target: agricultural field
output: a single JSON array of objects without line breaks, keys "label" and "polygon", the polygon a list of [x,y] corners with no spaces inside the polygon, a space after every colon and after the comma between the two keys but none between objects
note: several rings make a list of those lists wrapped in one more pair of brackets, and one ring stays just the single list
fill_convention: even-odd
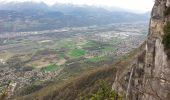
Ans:
[{"label": "agricultural field", "polygon": [[92,70],[103,65],[108,65],[119,59],[124,55],[135,48],[137,48],[144,40],[146,36],[147,32],[147,23],[135,23],[131,24],[127,23],[121,24],[114,24],[102,26],[76,27],[78,28],[65,28],[58,30],[52,30],[32,32],[18,33],[13,32],[11,33],[0,33],[2,34],[6,34],[2,37],[0,37],[0,81],[0,91],[5,89],[6,85],[11,81],[16,84],[16,91],[20,91],[20,89],[24,87],[28,87],[33,84],[37,83],[41,85],[45,85],[52,80],[57,83],[60,83],[66,80],[69,80],[74,77],[79,75],[85,71]]}]

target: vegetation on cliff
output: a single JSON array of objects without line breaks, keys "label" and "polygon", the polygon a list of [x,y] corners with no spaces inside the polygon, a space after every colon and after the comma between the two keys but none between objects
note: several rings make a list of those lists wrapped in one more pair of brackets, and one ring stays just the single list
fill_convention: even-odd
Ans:
[{"label": "vegetation on cliff", "polygon": [[170,58],[170,22],[168,22],[166,26],[164,28],[164,33],[165,33],[163,37],[163,42],[165,50],[167,54],[168,58]]},{"label": "vegetation on cliff", "polygon": [[92,100],[123,100],[124,96],[123,92],[122,95],[117,95],[115,91],[113,90],[112,89],[108,83],[103,80],[101,80],[100,83],[100,87],[96,93],[92,95],[93,96],[89,99]]},{"label": "vegetation on cliff", "polygon": [[164,12],[165,17],[166,16],[170,14],[170,7],[167,7]]}]

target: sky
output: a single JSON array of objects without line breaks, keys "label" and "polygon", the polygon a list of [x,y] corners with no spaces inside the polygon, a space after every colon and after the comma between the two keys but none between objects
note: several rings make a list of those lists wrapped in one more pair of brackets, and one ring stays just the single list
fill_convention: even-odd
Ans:
[{"label": "sky", "polygon": [[49,5],[52,5],[58,2],[59,3],[69,3],[73,4],[88,5],[102,6],[105,7],[103,6],[112,7],[117,7],[125,9],[138,11],[143,12],[151,11],[152,7],[154,3],[154,0],[0,0],[1,1],[21,1],[21,2],[25,1],[29,1],[40,2],[42,1]]}]

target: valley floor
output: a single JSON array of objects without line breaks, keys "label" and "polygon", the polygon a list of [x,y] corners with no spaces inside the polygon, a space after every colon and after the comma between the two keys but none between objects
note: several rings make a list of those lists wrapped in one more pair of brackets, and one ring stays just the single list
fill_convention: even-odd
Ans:
[{"label": "valley floor", "polygon": [[85,72],[101,67],[106,66],[110,66],[116,61],[123,57],[126,59],[124,55],[136,48],[144,41],[147,33],[147,23],[125,23],[123,24],[114,24],[102,26],[79,27],[75,28],[65,28],[58,30],[52,30],[32,32],[25,32],[1,33],[0,36],[0,91],[2,91],[0,94],[4,94],[4,91],[8,91],[10,96],[17,92],[18,93],[14,95],[26,95],[36,91],[50,84],[54,83],[59,85],[72,79],[80,75]]}]

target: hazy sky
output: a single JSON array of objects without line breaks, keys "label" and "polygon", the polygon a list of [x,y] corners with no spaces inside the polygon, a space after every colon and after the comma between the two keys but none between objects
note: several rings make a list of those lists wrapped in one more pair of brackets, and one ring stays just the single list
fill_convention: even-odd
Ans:
[{"label": "hazy sky", "polygon": [[51,5],[57,2],[61,3],[65,3],[80,4],[94,5],[101,6],[111,6],[118,7],[122,8],[135,10],[138,11],[147,11],[151,10],[154,2],[154,0],[0,0],[1,1],[32,1],[39,2],[43,1],[48,4]]}]

